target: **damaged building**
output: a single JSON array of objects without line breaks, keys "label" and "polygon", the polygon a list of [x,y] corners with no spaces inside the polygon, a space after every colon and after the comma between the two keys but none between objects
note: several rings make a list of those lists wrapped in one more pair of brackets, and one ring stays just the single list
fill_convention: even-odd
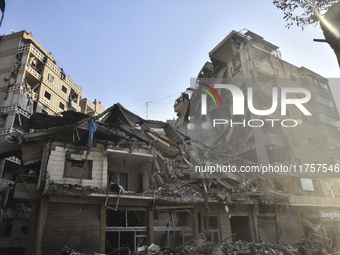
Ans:
[{"label": "damaged building", "polygon": [[[301,140],[299,144],[290,144],[290,138],[281,137],[280,129],[274,134],[246,129],[219,128],[225,132],[216,139],[216,134],[190,133],[188,120],[206,122],[199,113],[200,106],[192,99],[201,96],[198,89],[193,92],[185,93],[176,101],[175,110],[180,113],[175,128],[166,122],[143,119],[117,103],[104,111],[95,103],[82,102],[90,106],[82,106],[79,99],[79,111],[61,111],[48,115],[34,110],[27,120],[19,125],[21,129],[10,130],[0,136],[0,156],[3,160],[0,183],[0,215],[1,219],[0,254],[56,254],[66,246],[82,253],[128,254],[144,246],[154,244],[173,253],[186,250],[194,255],[194,247],[203,248],[206,254],[229,254],[252,253],[259,242],[263,255],[268,253],[261,245],[293,245],[303,239],[307,242],[319,243],[324,247],[335,249],[339,247],[340,205],[340,179],[321,179],[297,176],[272,179],[265,176],[255,176],[227,173],[218,179],[203,171],[197,176],[192,175],[195,165],[206,166],[210,164],[229,165],[239,168],[246,165],[255,166],[260,162],[255,141],[273,142],[271,146],[287,146],[282,151],[289,151],[289,160],[294,159],[308,160],[310,155],[304,155],[307,143]],[[262,63],[252,67],[251,71],[256,76],[263,69],[268,77],[272,66],[263,62],[266,58],[281,61],[267,48],[277,51],[277,47],[251,32],[247,35],[233,32],[211,53],[212,62],[205,64],[197,79],[208,78],[221,79],[241,75],[248,62],[244,63],[244,48],[249,53],[253,46],[258,50],[256,60],[249,55],[249,67],[262,56]],[[325,127],[320,123],[316,127],[325,142],[331,136],[336,137],[335,126]],[[319,80],[325,82],[321,77],[302,67],[302,71],[318,79],[314,89],[321,91]],[[264,162],[284,161],[281,157],[266,155]],[[329,155],[326,147],[320,148],[315,147],[315,151],[322,155]],[[323,97],[333,100],[330,92],[325,91]],[[216,245],[214,252],[207,248],[207,244]],[[227,240],[233,240],[232,244],[220,247]],[[212,102],[208,101],[208,109],[214,109]],[[271,147],[267,144],[262,143],[260,149]],[[338,119],[336,108],[331,116]],[[334,143],[334,154],[338,150]],[[296,138],[304,138],[300,133]]]},{"label": "damaged building", "polygon": [[[25,209],[30,211],[29,225],[27,225],[26,254],[55,254],[66,245],[80,252],[87,253],[95,252],[110,253],[121,251],[136,251],[139,247],[153,243],[173,251],[179,250],[195,240],[207,241],[216,244],[232,236],[237,240],[248,242],[263,240],[273,243],[294,244],[304,236],[309,236],[314,233],[326,236],[325,241],[336,237],[336,232],[332,232],[338,223],[338,207],[340,200],[337,195],[333,197],[326,192],[318,194],[317,201],[312,191],[299,190],[298,185],[287,186],[286,190],[279,188],[266,178],[246,178],[230,174],[221,179],[207,177],[201,178],[190,178],[191,162],[215,162],[234,165],[251,164],[250,162],[239,157],[230,157],[215,148],[193,141],[181,133],[176,131],[167,122],[145,120],[129,111],[119,104],[115,105],[96,117],[73,112],[66,112],[61,116],[50,116],[37,113],[32,116],[29,125],[35,131],[23,135],[18,140],[15,134],[7,135],[6,145],[7,151],[1,155],[12,154],[21,159],[21,172],[32,178],[28,181],[8,181],[7,194],[2,195],[3,213],[15,200],[22,200]],[[11,226],[4,216],[1,221],[9,230]],[[4,236],[0,240],[11,239]]]},{"label": "damaged building", "polygon": [[[0,37],[0,122],[0,132],[2,136],[0,152],[6,151],[12,145],[8,143],[3,144],[8,134],[17,133],[18,137],[29,131],[28,124],[31,117],[34,113],[41,113],[51,115],[57,115],[66,110],[84,113],[90,115],[96,115],[104,111],[100,103],[92,102],[86,98],[81,99],[83,93],[81,88],[65,74],[62,68],[58,67],[54,58],[25,30]],[[41,194],[36,192],[36,187],[33,183],[36,173],[27,169],[22,169],[22,163],[18,157],[8,154],[8,157],[2,158],[0,162],[0,178],[1,208],[7,203],[7,198],[11,197],[11,207],[1,211],[0,216],[2,220],[0,238],[0,249],[14,249],[21,251],[26,249],[31,208],[24,205],[31,199],[35,199]],[[13,185],[17,188],[15,194],[10,194],[9,190]],[[25,162],[25,165],[33,165],[37,162]]]},{"label": "damaged building", "polygon": [[[201,142],[235,159],[239,157],[259,166],[290,165],[300,167],[294,174],[276,175],[274,179],[268,180],[277,191],[289,195],[289,208],[284,215],[267,205],[258,207],[256,224],[262,237],[273,242],[286,243],[302,236],[319,235],[332,240],[333,246],[338,246],[340,235],[339,222],[334,216],[332,221],[328,216],[339,214],[339,182],[337,168],[340,161],[339,138],[339,115],[327,79],[304,67],[297,67],[283,60],[278,47],[251,31],[245,29],[239,32],[233,31],[225,38],[209,53],[210,61],[205,63],[196,78],[192,79],[190,88],[176,100],[174,108],[178,115],[176,128],[193,139]],[[290,93],[287,98],[300,99],[305,96],[302,92],[309,90],[311,99],[303,105],[312,113],[309,117],[294,105],[287,105],[284,115],[281,103],[283,87],[287,91],[299,91],[299,93]],[[322,176],[321,171],[312,169],[307,175],[307,169],[302,167],[315,167],[323,165],[328,168]],[[217,88],[215,84],[231,84],[236,87],[233,93],[221,87]],[[291,128],[280,123],[282,119],[289,119],[298,125]],[[244,101],[237,105],[236,91],[244,96]],[[245,112],[234,114],[236,106]],[[276,106],[272,101],[276,96],[279,102]],[[253,113],[261,111],[270,113],[261,115]],[[203,110],[203,99],[207,105]],[[269,217],[261,217],[261,212]],[[279,94],[273,93],[275,87]],[[242,220],[243,225],[248,220]],[[233,222],[231,217],[231,227]]]}]

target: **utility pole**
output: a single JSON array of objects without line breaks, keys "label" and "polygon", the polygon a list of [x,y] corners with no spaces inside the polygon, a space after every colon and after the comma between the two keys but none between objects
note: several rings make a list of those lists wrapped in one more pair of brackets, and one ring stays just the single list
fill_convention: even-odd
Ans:
[{"label": "utility pole", "polygon": [[158,103],[159,105],[159,102],[151,101],[147,101],[146,104],[146,119],[150,118],[148,116],[149,108],[149,104],[152,103]]}]

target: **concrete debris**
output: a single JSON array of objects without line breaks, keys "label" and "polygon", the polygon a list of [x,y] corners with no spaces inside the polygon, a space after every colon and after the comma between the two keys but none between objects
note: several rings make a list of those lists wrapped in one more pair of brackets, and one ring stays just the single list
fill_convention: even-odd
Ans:
[{"label": "concrete debris", "polygon": [[264,241],[252,242],[239,240],[235,241],[230,241],[230,239],[234,237],[234,235],[217,244],[207,241],[200,242],[200,240],[196,241],[190,239],[189,243],[181,247],[175,248],[160,247],[160,246],[153,244],[148,247],[146,246],[139,247],[137,251],[132,254],[138,255],[155,254],[159,255],[168,254],[180,254],[201,255],[205,254],[216,255],[243,255],[247,254],[252,255],[301,255],[328,255],[335,254],[333,250],[329,247],[316,242],[309,242],[302,240],[293,245],[289,244],[286,245],[274,244]]},{"label": "concrete debris", "polygon": [[[195,166],[232,165],[238,167],[255,163],[235,155],[230,145],[210,146],[190,139],[167,123],[157,121],[145,120],[117,104],[95,117],[81,114],[63,113],[63,117],[36,115],[30,120],[34,131],[29,133],[11,134],[11,139],[0,140],[7,146],[0,146],[0,156],[4,158],[12,154],[20,158],[19,163],[6,162],[2,175],[14,177],[10,180],[0,179],[0,222],[3,227],[2,236],[10,235],[10,226],[15,225],[22,242],[41,250],[41,254],[54,254],[67,243],[62,254],[93,254],[96,250],[110,254],[211,254],[219,255],[256,254],[282,255],[287,254],[315,255],[307,245],[303,245],[307,253],[300,252],[301,247],[280,245],[267,242],[221,241],[233,231],[241,235],[240,239],[251,240],[272,238],[282,243],[283,237],[276,233],[289,231],[280,225],[288,224],[293,212],[294,226],[304,222],[317,233],[323,227],[318,216],[319,210],[307,221],[303,221],[305,212],[287,211],[292,193],[282,192],[282,188],[289,187],[284,179],[273,180],[259,176],[226,173],[220,179],[204,171],[195,174]],[[289,234],[289,241],[300,239],[301,229],[294,229],[294,235]],[[89,140],[89,125],[92,121],[97,126]],[[194,242],[198,232],[207,237]],[[69,246],[77,250],[85,253],[74,252]],[[324,255],[329,251],[323,247]],[[33,233],[29,239],[27,233]],[[33,230],[39,225],[38,231]]]}]

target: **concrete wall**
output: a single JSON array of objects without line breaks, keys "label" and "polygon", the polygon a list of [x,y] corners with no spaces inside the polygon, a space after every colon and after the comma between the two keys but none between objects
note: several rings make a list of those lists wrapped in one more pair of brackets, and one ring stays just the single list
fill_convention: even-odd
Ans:
[{"label": "concrete wall", "polygon": [[69,149],[62,147],[57,146],[53,149],[51,151],[46,171],[46,176],[50,177],[50,181],[59,184],[77,184],[85,186],[92,186],[105,189],[107,186],[107,159],[105,155],[103,155],[103,145],[98,145],[92,148],[90,153],[88,156],[88,160],[93,162],[92,165],[92,170],[91,179],[83,179],[82,181],[78,178],[64,177],[64,170],[65,166],[66,154],[68,153],[70,159],[75,160],[83,161],[86,157],[86,150],[81,150],[81,153],[71,153],[72,149]]}]

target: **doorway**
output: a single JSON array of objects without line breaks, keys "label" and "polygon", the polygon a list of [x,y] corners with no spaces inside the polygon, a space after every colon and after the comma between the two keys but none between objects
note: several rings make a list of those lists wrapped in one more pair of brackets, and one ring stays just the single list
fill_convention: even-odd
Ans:
[{"label": "doorway", "polygon": [[235,236],[235,240],[250,241],[248,242],[252,241],[251,234],[251,230],[250,226],[249,217],[247,216],[232,216],[230,219],[232,234],[236,234]]}]

